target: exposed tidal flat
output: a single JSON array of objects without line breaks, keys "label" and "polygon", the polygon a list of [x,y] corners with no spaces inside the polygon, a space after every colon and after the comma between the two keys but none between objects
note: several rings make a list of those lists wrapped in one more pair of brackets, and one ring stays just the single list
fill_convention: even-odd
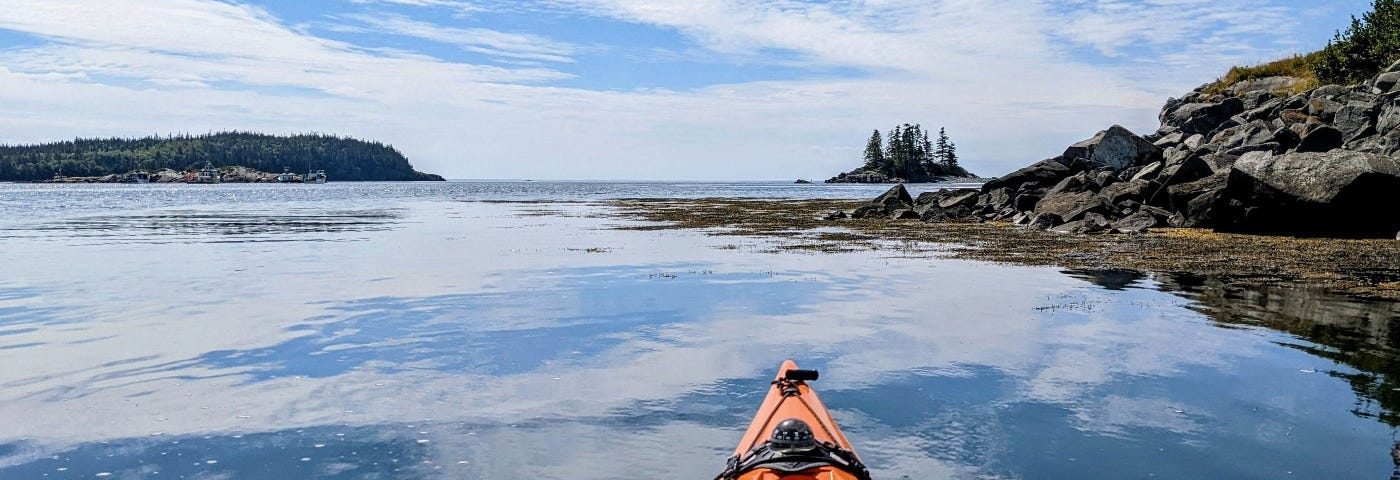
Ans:
[{"label": "exposed tidal flat", "polygon": [[[791,357],[822,371],[822,398],[878,478],[1384,478],[1391,473],[1397,402],[1393,325],[1400,313],[1387,287],[1393,259],[1384,243],[1222,236],[1187,229],[1116,238],[1066,236],[981,224],[816,220],[823,212],[879,195],[882,186],[733,183],[452,182],[427,184],[337,183],[322,185],[0,185],[0,478],[412,478],[627,478],[643,471],[703,479],[717,472],[751,416],[777,362]],[[1265,260],[1308,248],[1337,249],[1335,262]],[[1128,263],[1133,248],[1164,263]],[[1275,253],[1241,257],[1250,247]]]}]

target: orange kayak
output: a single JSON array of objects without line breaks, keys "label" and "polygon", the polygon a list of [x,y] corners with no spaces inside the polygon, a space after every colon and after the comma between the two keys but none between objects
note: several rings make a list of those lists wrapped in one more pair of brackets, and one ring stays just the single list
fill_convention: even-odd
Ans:
[{"label": "orange kayak", "polygon": [[726,467],[716,480],[817,480],[870,480],[869,474],[850,444],[808,383],[818,378],[816,370],[800,370],[792,360],[783,363],[762,404]]}]

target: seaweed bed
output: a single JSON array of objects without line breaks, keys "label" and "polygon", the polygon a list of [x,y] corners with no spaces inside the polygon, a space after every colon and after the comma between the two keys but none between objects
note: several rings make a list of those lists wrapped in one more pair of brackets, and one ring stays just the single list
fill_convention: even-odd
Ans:
[{"label": "seaweed bed", "polygon": [[1400,299],[1400,241],[1301,238],[1217,233],[1209,230],[1164,228],[1140,235],[1069,235],[1024,228],[1002,222],[974,223],[925,223],[914,220],[861,219],[823,220],[825,214],[834,210],[850,210],[866,202],[858,200],[794,200],[705,198],[699,199],[626,199],[610,201],[613,217],[647,222],[615,227],[633,230],[698,229],[714,235],[754,236],[778,240],[770,250],[803,250],[823,252],[866,250],[896,250],[903,255],[943,255],[959,258],[1026,265],[1050,265],[1068,268],[1132,270],[1205,275],[1240,283],[1302,282],[1323,285],[1361,298]]}]

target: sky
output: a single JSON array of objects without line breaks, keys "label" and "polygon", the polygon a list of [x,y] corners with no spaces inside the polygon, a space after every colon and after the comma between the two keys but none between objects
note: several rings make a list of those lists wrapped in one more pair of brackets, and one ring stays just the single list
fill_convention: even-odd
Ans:
[{"label": "sky", "polygon": [[697,0],[0,0],[0,143],[25,144],[84,137],[128,137],[235,130],[274,133],[325,133],[386,142],[398,148],[420,170],[460,179],[817,180],[857,167],[870,132],[906,123],[946,129],[967,169],[991,177],[1061,153],[1066,146],[1117,123],[1143,135],[1155,130],[1161,104],[1219,76],[1232,65],[1258,63],[1319,48],[1371,5],[1369,0]]}]

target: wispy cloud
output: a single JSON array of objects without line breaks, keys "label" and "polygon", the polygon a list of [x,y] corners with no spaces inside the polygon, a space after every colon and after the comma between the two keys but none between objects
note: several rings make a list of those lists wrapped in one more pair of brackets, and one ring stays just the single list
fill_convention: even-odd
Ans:
[{"label": "wispy cloud", "polygon": [[[411,37],[456,46],[466,51],[496,57],[566,63],[574,62],[571,56],[579,49],[566,43],[552,41],[537,35],[509,33],[483,28],[460,29],[414,20],[398,14],[350,14],[342,17],[357,22],[373,31]],[[357,30],[356,26],[341,26]]]},{"label": "wispy cloud", "polygon": [[[394,142],[423,168],[459,177],[690,178],[779,178],[829,174],[853,166],[870,128],[908,122],[947,126],[973,172],[998,174],[1041,158],[1114,122],[1149,131],[1162,100],[1214,77],[1235,61],[1255,61],[1294,48],[1300,6],[1278,0],[1246,0],[1244,7],[1201,0],[1002,0],[835,0],[827,2],[720,0],[657,2],[642,0],[539,0],[533,1],[351,0],[297,28],[259,5],[208,0],[90,1],[10,0],[0,15],[0,29],[23,32],[46,40],[40,45],[0,50],[0,141],[23,142],[86,135],[117,135],[228,128],[280,131],[332,131]],[[798,70],[851,69],[860,75],[751,80],[683,89],[662,83],[634,89],[564,87],[603,52],[665,52],[647,61],[631,60],[630,69],[691,60],[704,67],[782,66]],[[582,25],[572,34],[621,25],[680,35],[680,43],[605,44],[558,40],[554,32],[486,24],[478,16],[545,15]],[[425,41],[485,56],[473,63],[432,54]],[[371,43],[363,37],[390,35],[418,42]],[[443,8],[473,19],[465,22],[433,13]],[[327,24],[356,35],[325,36]],[[607,74],[627,76],[624,66]]]}]

